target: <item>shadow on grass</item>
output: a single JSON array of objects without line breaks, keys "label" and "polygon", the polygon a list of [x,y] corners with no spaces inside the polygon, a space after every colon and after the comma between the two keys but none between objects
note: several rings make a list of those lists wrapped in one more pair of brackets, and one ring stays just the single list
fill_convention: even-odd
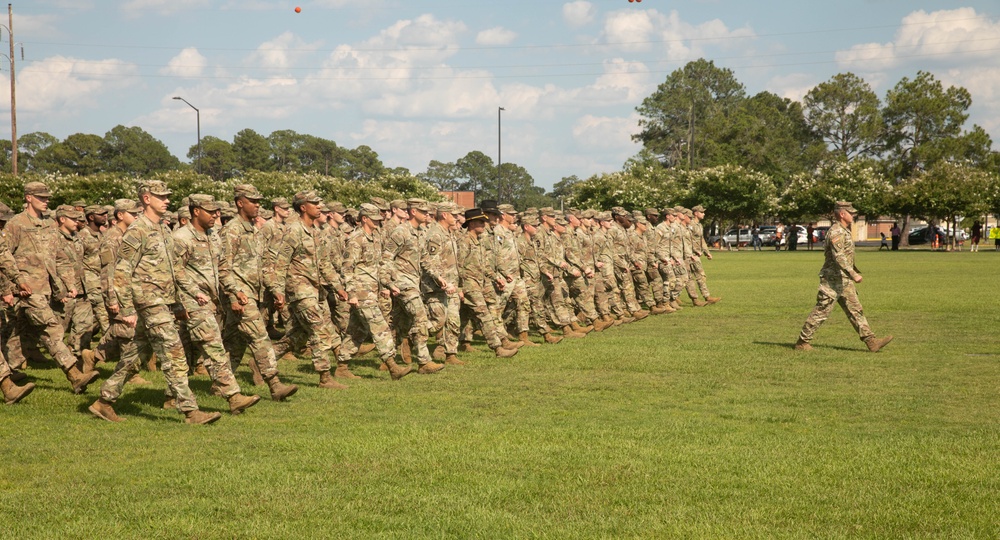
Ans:
[{"label": "shadow on grass", "polygon": [[[812,342],[812,347],[815,349],[828,349],[849,352],[868,352],[863,349],[833,345],[818,345]],[[794,350],[795,342],[776,342],[754,341],[754,345],[761,345],[776,348]]]}]

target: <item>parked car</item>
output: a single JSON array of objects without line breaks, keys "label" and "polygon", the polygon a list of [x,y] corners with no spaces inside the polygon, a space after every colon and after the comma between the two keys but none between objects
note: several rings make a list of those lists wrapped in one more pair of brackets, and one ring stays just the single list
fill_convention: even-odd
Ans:
[{"label": "parked car", "polygon": [[746,246],[751,242],[752,236],[752,231],[748,228],[739,228],[741,229],[732,228],[723,235],[721,241],[724,246]]},{"label": "parked car", "polygon": [[[801,226],[794,226],[794,230],[796,231],[797,245],[807,245],[808,241],[808,234],[806,228]],[[786,245],[788,237],[791,233],[792,227],[786,227],[784,236],[781,241],[781,245]]]},{"label": "parked car", "polygon": [[767,225],[758,227],[759,235],[760,236],[762,245],[769,246],[773,246],[775,238],[776,232],[776,226],[768,226]]},{"label": "parked car", "polygon": [[824,243],[829,227],[827,226],[823,226],[821,227],[814,227],[813,232],[814,243]]},{"label": "parked car", "polygon": [[932,227],[934,228],[926,226],[915,228],[908,234],[908,241],[910,245],[919,245],[933,242],[934,238],[933,235],[937,234],[942,242],[946,241],[948,236],[942,228],[938,227]]}]

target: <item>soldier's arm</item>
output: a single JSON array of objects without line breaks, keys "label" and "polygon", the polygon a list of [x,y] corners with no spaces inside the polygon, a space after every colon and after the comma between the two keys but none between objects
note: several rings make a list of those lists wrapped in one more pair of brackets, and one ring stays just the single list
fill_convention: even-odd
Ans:
[{"label": "soldier's arm", "polygon": [[355,266],[360,254],[360,248],[354,240],[349,240],[346,245],[344,252],[343,261],[341,272],[343,277],[344,289],[349,295],[353,296],[357,281],[355,277]]},{"label": "soldier's arm", "polygon": [[848,260],[846,249],[846,237],[847,231],[842,230],[838,230],[827,240],[831,243],[832,253],[834,260],[843,273],[845,273],[856,281],[860,274],[855,270],[853,262]]},{"label": "soldier's arm", "polygon": [[113,289],[118,301],[120,315],[124,317],[134,316],[136,312],[133,302],[131,282],[135,268],[141,257],[141,249],[143,240],[140,233],[135,229],[129,229],[123,238],[113,272]]},{"label": "soldier's arm", "polygon": [[221,252],[217,268],[220,287],[224,296],[235,299],[237,294],[240,290],[238,283],[238,279],[233,269],[233,264],[235,253],[239,243],[239,236],[230,228],[222,228],[219,233]]},{"label": "soldier's arm", "polygon": [[288,269],[298,243],[296,234],[291,231],[286,231],[274,259],[274,266],[273,279],[270,285],[272,293],[276,296],[284,296]]}]

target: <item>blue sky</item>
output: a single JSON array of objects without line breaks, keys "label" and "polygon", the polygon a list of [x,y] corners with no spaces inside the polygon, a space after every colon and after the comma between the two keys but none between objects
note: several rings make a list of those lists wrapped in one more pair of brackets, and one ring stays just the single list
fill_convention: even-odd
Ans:
[{"label": "blue sky", "polygon": [[[141,126],[183,159],[195,139],[195,112],[171,97],[180,95],[201,109],[201,133],[227,139],[249,127],[264,135],[282,128],[319,136],[351,148],[364,144],[376,150],[386,165],[422,173],[430,160],[453,161],[476,149],[497,158],[497,108],[502,106],[503,161],[522,165],[546,189],[562,177],[614,171],[639,150],[629,137],[637,131],[635,108],[672,71],[701,56],[733,70],[750,94],[766,90],[798,101],[813,86],[847,70],[866,78],[880,97],[902,77],[929,70],[947,85],[964,85],[974,96],[970,119],[1000,140],[1000,3],[993,1],[845,0],[839,2],[699,0],[482,1],[474,0],[300,0],[296,2],[252,0],[33,0],[13,3],[15,40],[25,44],[25,61],[17,57],[18,133],[44,131],[61,138],[77,132],[103,134],[117,124]],[[9,117],[9,87],[0,84],[2,114]]]}]

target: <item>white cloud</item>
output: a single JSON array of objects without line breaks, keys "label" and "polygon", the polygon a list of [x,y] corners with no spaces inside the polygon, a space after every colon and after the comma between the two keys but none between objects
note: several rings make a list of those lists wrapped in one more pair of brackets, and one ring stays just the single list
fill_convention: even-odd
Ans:
[{"label": "white cloud", "polygon": [[247,59],[247,64],[253,68],[261,68],[273,70],[284,70],[294,66],[304,56],[317,49],[319,44],[308,44],[291,32],[286,31],[275,38],[261,44]]},{"label": "white cloud", "polygon": [[129,0],[121,6],[122,11],[131,17],[138,17],[151,14],[162,15],[195,9],[205,9],[210,7],[210,0]]},{"label": "white cloud", "polygon": [[495,27],[490,29],[484,30],[477,34],[476,41],[478,45],[488,46],[507,45],[514,41],[517,36],[516,32],[500,27]]},{"label": "white cloud", "polygon": [[639,116],[634,113],[627,117],[617,117],[597,116],[588,114],[578,118],[573,127],[572,132],[574,140],[584,148],[607,150],[619,153],[626,157],[637,151],[637,144],[631,140],[631,136],[639,131],[638,126]]},{"label": "white cloud", "polygon": [[806,94],[821,82],[816,80],[815,74],[793,73],[773,77],[766,85],[767,90],[780,97],[801,102]]},{"label": "white cloud", "polygon": [[571,26],[578,27],[585,25],[593,21],[596,14],[596,10],[593,4],[585,0],[577,0],[563,5],[562,12],[564,20]]},{"label": "white cloud", "polygon": [[[114,90],[128,87],[139,83],[137,66],[117,59],[93,60],[83,60],[70,57],[56,56],[21,65],[18,71],[18,111],[63,114],[82,108],[94,107],[104,95]],[[0,90],[9,102],[9,85]]]},{"label": "white cloud", "polygon": [[984,16],[977,14],[974,8],[960,8],[952,10],[942,10],[928,13],[922,10],[913,12],[903,18],[893,40],[887,43],[872,43],[855,45],[848,50],[838,52],[835,57],[841,68],[875,70],[890,68],[912,61],[921,63],[945,61],[951,63],[958,61],[978,62],[982,60],[996,58],[996,48],[1000,45],[1000,21],[993,21]]},{"label": "white cloud", "polygon": [[606,17],[601,40],[624,50],[633,52],[662,50],[667,60],[685,62],[705,55],[704,48],[707,44],[729,49],[744,45],[747,40],[755,37],[753,30],[747,27],[730,29],[719,18],[696,25],[683,21],[677,11],[673,10],[667,15],[654,9],[642,10],[625,9],[611,13]]},{"label": "white cloud", "polygon": [[[36,40],[42,38],[52,38],[61,37],[65,34],[57,27],[60,21],[58,16],[53,14],[35,15],[23,15],[15,13],[14,18],[15,41],[21,41],[23,36],[30,36],[31,39]],[[6,26],[8,18],[4,17],[2,23]],[[4,38],[9,38],[6,32],[2,32]]]},{"label": "white cloud", "polygon": [[197,49],[192,47],[183,49],[180,53],[171,59],[166,66],[160,70],[160,74],[182,77],[197,77],[202,75],[207,65],[207,58],[200,54]]}]

